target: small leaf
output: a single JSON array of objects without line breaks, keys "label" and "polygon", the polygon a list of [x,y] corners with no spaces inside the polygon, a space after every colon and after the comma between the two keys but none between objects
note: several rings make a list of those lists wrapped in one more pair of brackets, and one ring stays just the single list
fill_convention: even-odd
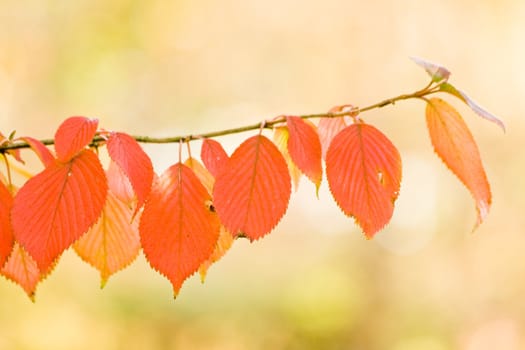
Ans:
[{"label": "small leaf", "polygon": [[483,221],[488,214],[492,200],[490,188],[481,160],[478,148],[470,131],[459,113],[451,106],[446,102],[438,98],[433,98],[429,100],[426,109],[426,115],[427,125],[434,150],[450,170],[455,174],[471,193],[476,202],[478,217],[476,227]]},{"label": "small leaf", "polygon": [[288,151],[288,146],[289,134],[288,127],[284,126],[278,126],[274,128],[273,140],[279,150],[283,156],[287,164],[290,176],[294,186],[295,191],[297,191],[302,173],[292,160]]},{"label": "small leaf", "polygon": [[204,139],[201,150],[201,158],[205,166],[210,172],[215,178],[228,160],[229,158],[227,154],[220,143],[214,140],[210,139]]},{"label": "small leaf", "polygon": [[289,132],[288,149],[290,156],[293,161],[302,172],[315,184],[318,190],[322,179],[322,159],[321,144],[315,127],[308,124],[301,118],[292,116],[288,116],[286,119]]},{"label": "small leaf", "polygon": [[326,159],[326,153],[334,137],[347,126],[347,125],[343,117],[339,117],[335,118],[321,118],[318,124],[318,128],[317,128],[322,148],[322,155],[323,159]]},{"label": "small leaf", "polygon": [[111,133],[107,142],[108,153],[113,161],[121,168],[128,178],[137,196],[138,200],[137,208],[140,208],[144,203],[151,189],[153,178],[153,167],[150,159],[134,138],[124,133],[114,132]]},{"label": "small leaf", "polygon": [[41,281],[41,275],[36,263],[32,257],[17,243],[15,243],[12,251],[7,262],[3,267],[0,273],[10,280],[20,285],[24,290],[32,301],[34,302],[35,292],[37,284]]},{"label": "small leaf", "polygon": [[210,195],[191,169],[181,163],[177,163],[168,169],[153,186],[150,196],[144,207],[139,229],[141,241],[144,253],[151,266],[169,279],[173,286],[174,294],[176,297],[184,280],[196,272],[201,264],[210,257],[218,240],[220,225],[217,215],[205,205],[212,200]]},{"label": "small leaf", "polygon": [[215,180],[211,173],[197,160],[193,158],[188,158],[184,164],[190,168],[194,173],[207,190],[210,195],[212,194],[213,187]]},{"label": "small leaf", "polygon": [[214,205],[222,223],[232,235],[244,234],[252,240],[258,239],[271,231],[277,224],[286,212],[291,192],[290,177],[286,163],[282,155],[273,143],[264,136],[258,135],[250,138],[245,141],[235,150],[223,171],[217,176],[214,188]]},{"label": "small leaf", "polygon": [[21,137],[18,139],[25,141],[31,148],[39,158],[45,167],[46,167],[53,163],[55,159],[53,155],[49,149],[40,141],[31,137]]},{"label": "small leaf", "polygon": [[109,166],[106,172],[109,190],[121,201],[127,204],[129,207],[134,206],[136,207],[137,198],[135,193],[128,178],[121,168],[113,161],[109,161]]},{"label": "small leaf", "polygon": [[373,126],[362,123],[358,123],[347,127],[334,138],[328,150],[326,160],[326,171],[330,189],[337,203],[346,215],[353,216],[364,232],[367,238],[371,238],[389,222],[393,213],[394,203],[399,193],[401,177],[401,160],[398,151],[388,138]]},{"label": "small leaf", "polygon": [[13,197],[7,187],[0,180],[0,268],[4,265],[7,259],[13,248],[14,241],[14,237],[11,224],[10,215],[11,210],[13,202]]},{"label": "small leaf", "polygon": [[201,282],[204,282],[208,270],[211,265],[221,259],[231,247],[234,240],[232,235],[222,226],[221,227],[219,237],[215,248],[211,256],[207,260],[203,262],[199,268],[199,273],[201,278]]},{"label": "small leaf", "polygon": [[11,216],[15,238],[27,251],[37,263],[41,271],[48,271],[52,264],[60,255],[67,248],[96,222],[102,210],[106,198],[107,184],[103,169],[95,153],[89,150],[84,150],[69,162],[65,163],[57,162],[53,163],[40,173],[27,181],[15,197]]},{"label": "small leaf", "polygon": [[95,135],[98,125],[98,119],[91,119],[84,117],[70,117],[61,124],[55,134],[55,149],[58,159],[63,162],[67,162],[84,149],[92,140]]},{"label": "small leaf", "polygon": [[413,61],[418,65],[425,69],[425,70],[431,77],[433,82],[439,82],[448,80],[451,73],[448,69],[442,66],[425,60],[417,57],[410,57],[412,61]]},{"label": "small leaf", "polygon": [[138,220],[132,220],[133,211],[128,205],[117,198],[112,192],[108,192],[107,199],[100,217],[96,224],[89,229],[87,233],[74,243],[74,248],[78,255],[85,261],[100,271],[101,277],[101,286],[103,287],[110,276],[132,263],[138,254],[140,247],[140,241],[138,231]]},{"label": "small leaf", "polygon": [[440,85],[440,90],[448,93],[455,96],[461,100],[465,103],[477,114],[483,118],[488,120],[496,124],[505,132],[506,130],[504,123],[496,116],[485,109],[478,104],[473,100],[464,92],[456,88],[452,85],[448,83],[444,83]]}]

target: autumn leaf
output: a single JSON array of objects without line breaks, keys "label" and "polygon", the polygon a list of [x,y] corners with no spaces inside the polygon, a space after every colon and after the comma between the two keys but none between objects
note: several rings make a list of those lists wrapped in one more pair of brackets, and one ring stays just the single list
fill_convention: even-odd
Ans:
[{"label": "autumn leaf", "polygon": [[196,159],[190,157],[183,163],[190,168],[204,186],[210,195],[212,194],[213,187],[215,180],[211,173]]},{"label": "autumn leaf", "polygon": [[11,224],[10,215],[11,210],[13,203],[13,198],[10,192],[3,182],[0,181],[0,269],[2,265],[3,266],[12,250],[14,242],[14,237]]},{"label": "autumn leaf", "polygon": [[252,240],[258,239],[271,231],[277,224],[286,212],[291,192],[290,176],[285,160],[275,145],[264,136],[258,135],[249,138],[240,145],[234,152],[227,163],[226,167],[217,176],[214,188],[214,205],[222,223],[234,236],[243,234]]},{"label": "autumn leaf", "polygon": [[219,260],[228,252],[232,245],[234,241],[234,239],[230,232],[228,232],[222,225],[221,227],[219,237],[217,243],[213,252],[211,256],[205,261],[201,264],[198,270],[201,278],[201,282],[204,282],[208,270],[211,265]]},{"label": "autumn leaf", "polygon": [[95,135],[98,125],[98,119],[91,119],[83,117],[71,117],[67,119],[60,125],[55,134],[55,150],[58,159],[63,162],[67,162],[84,149],[92,140]]},{"label": "autumn leaf", "polygon": [[181,163],[177,163],[168,169],[153,186],[150,196],[144,207],[139,229],[142,247],[146,257],[153,268],[168,278],[172,283],[175,297],[177,295],[184,280],[196,272],[199,267],[212,253],[218,240],[220,225],[217,215],[205,205],[212,200],[210,195],[191,169]]},{"label": "autumn leaf", "polygon": [[134,138],[124,133],[116,132],[112,132],[109,137],[107,143],[108,152],[112,160],[121,168],[128,178],[137,196],[138,200],[137,208],[140,208],[144,203],[151,189],[154,174],[152,164],[150,159]]},{"label": "autumn leaf", "polygon": [[31,137],[24,136],[26,137],[20,137],[19,140],[25,141],[40,159],[44,166],[48,166],[52,164],[55,160],[54,156],[48,148],[40,141]]},{"label": "autumn leaf", "polygon": [[401,177],[401,160],[398,151],[388,138],[373,126],[361,122],[347,127],[334,138],[328,150],[326,160],[326,171],[330,189],[337,203],[346,215],[353,216],[358,224],[363,230],[367,238],[371,238],[389,222],[393,213],[394,203],[399,193]]},{"label": "autumn leaf", "polygon": [[136,207],[137,199],[131,184],[128,178],[123,171],[114,161],[110,161],[109,166],[106,172],[107,181],[109,190],[121,201],[128,204],[129,207],[134,206]]},{"label": "autumn leaf", "polygon": [[287,126],[278,126],[274,128],[273,140],[276,145],[278,149],[281,153],[287,164],[290,176],[294,186],[295,191],[297,191],[302,173],[292,160],[288,151],[288,147],[289,133]]},{"label": "autumn leaf", "polygon": [[37,263],[40,271],[47,271],[60,254],[93,225],[99,217],[106,198],[107,186],[105,175],[97,156],[91,150],[84,150],[69,162],[65,163],[57,161],[26,182],[15,197],[11,217],[15,238],[27,251]]},{"label": "autumn leaf", "polygon": [[326,159],[326,153],[334,137],[347,126],[347,125],[343,117],[339,117],[335,118],[320,118],[317,128],[321,144],[322,150],[322,155],[323,159]]},{"label": "autumn leaf", "polygon": [[483,221],[488,214],[491,203],[491,193],[489,184],[483,167],[478,149],[473,137],[467,126],[458,112],[444,100],[437,98],[433,98],[428,101],[426,109],[426,115],[427,125],[434,150],[450,170],[455,174],[471,193],[476,202],[478,217],[475,228]]},{"label": "autumn leaf", "polygon": [[201,158],[205,166],[214,177],[216,177],[229,158],[227,154],[220,143],[214,140],[210,139],[204,139],[201,150]]},{"label": "autumn leaf", "polygon": [[0,272],[5,277],[21,286],[32,301],[34,302],[35,291],[37,285],[41,279],[41,275],[36,262],[34,260],[24,249],[21,245],[15,243],[9,258],[3,267]]},{"label": "autumn leaf", "polygon": [[322,159],[321,144],[315,126],[309,124],[299,117],[289,116],[286,118],[287,126],[289,131],[288,150],[291,158],[297,166],[315,185],[318,190],[322,179]]}]

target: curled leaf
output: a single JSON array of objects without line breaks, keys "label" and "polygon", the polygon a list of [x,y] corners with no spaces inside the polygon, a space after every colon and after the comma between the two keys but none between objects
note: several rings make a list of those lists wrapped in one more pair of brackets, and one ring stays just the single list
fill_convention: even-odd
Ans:
[{"label": "curled leaf", "polygon": [[492,200],[490,188],[481,160],[478,148],[470,131],[460,115],[455,109],[442,99],[436,98],[431,98],[427,104],[426,111],[426,120],[432,144],[436,153],[443,161],[450,170],[455,174],[471,193],[476,202],[478,216],[476,227],[483,221],[488,214]]},{"label": "curled leaf", "polygon": [[418,57],[410,57],[410,59],[420,66],[425,69],[425,71],[429,74],[432,79],[432,81],[436,82],[447,81],[451,73],[448,69],[438,64],[436,64]]},{"label": "curled leaf", "polygon": [[278,126],[274,128],[273,140],[279,150],[283,156],[287,164],[289,171],[294,187],[295,191],[297,191],[302,173],[297,166],[292,160],[289,153],[288,149],[288,145],[289,135],[288,127],[284,126]]}]

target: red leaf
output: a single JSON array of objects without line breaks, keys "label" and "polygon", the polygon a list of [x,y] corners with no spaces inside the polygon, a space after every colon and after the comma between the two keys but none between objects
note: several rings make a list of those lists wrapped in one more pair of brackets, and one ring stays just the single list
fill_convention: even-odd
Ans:
[{"label": "red leaf", "polygon": [[12,223],[16,240],[24,247],[37,263],[41,271],[47,271],[60,254],[93,225],[101,213],[107,195],[107,183],[103,169],[95,153],[89,150],[84,150],[77,156],[67,163],[56,162],[26,182],[15,197],[12,212]]},{"label": "red leaf", "polygon": [[210,202],[211,198],[208,192],[190,168],[178,162],[168,169],[153,186],[150,196],[144,207],[139,229],[141,241],[144,253],[152,267],[168,278],[172,283],[175,297],[177,295],[184,280],[195,272],[199,267],[212,253],[218,240],[220,225],[217,215],[208,208],[206,204]]},{"label": "red leaf", "polygon": [[334,138],[327,153],[326,162],[327,177],[331,191],[337,203],[346,215],[353,216],[368,238],[372,238],[374,234],[384,227],[389,221],[393,213],[394,204],[399,192],[401,177],[401,160],[398,151],[388,138],[373,126],[359,123],[347,127]]},{"label": "red leaf", "polygon": [[454,108],[444,101],[438,98],[431,98],[427,104],[426,113],[427,126],[430,134],[432,144],[435,151],[447,166],[460,180],[470,191],[476,202],[478,217],[476,226],[480,224],[488,214],[491,203],[491,193],[489,184],[483,167],[478,149],[473,137],[461,116]]},{"label": "red leaf", "polygon": [[108,152],[111,158],[124,172],[129,179],[138,199],[137,209],[141,207],[145,201],[151,189],[153,178],[153,167],[150,159],[134,138],[124,133],[115,132],[110,134],[107,144]]},{"label": "red leaf", "polygon": [[140,243],[137,220],[132,220],[133,211],[126,203],[121,201],[111,191],[108,192],[107,199],[100,217],[96,224],[89,229],[87,233],[74,243],[74,249],[81,258],[99,270],[101,275],[101,285],[104,286],[108,278],[113,274],[131,264],[138,254],[140,247]]},{"label": "red leaf", "polygon": [[272,230],[286,212],[291,192],[291,182],[286,163],[282,155],[274,144],[264,136],[258,135],[250,138],[242,143],[234,152],[223,171],[217,176],[214,188],[214,205],[222,223],[232,235],[244,234],[252,240],[258,239]]},{"label": "red leaf", "polygon": [[122,169],[113,161],[109,161],[109,166],[106,172],[107,181],[109,190],[119,199],[123,202],[128,204],[130,207],[135,204],[136,204],[137,198],[136,194],[134,192],[128,177],[124,173]]},{"label": "red leaf", "polygon": [[8,260],[0,272],[7,278],[20,285],[24,290],[32,301],[34,301],[35,290],[37,285],[41,279],[41,275],[36,263],[32,257],[16,242],[10,255]]},{"label": "red leaf", "polygon": [[229,158],[227,154],[220,143],[214,140],[210,139],[204,139],[201,150],[201,158],[205,166],[210,172],[214,177],[216,177]]},{"label": "red leaf", "polygon": [[63,162],[66,162],[70,160],[87,146],[92,140],[95,135],[98,125],[98,119],[91,119],[84,117],[70,117],[61,124],[55,134],[55,149],[58,159]]},{"label": "red leaf", "polygon": [[3,266],[12,250],[13,249],[14,239],[10,218],[10,214],[13,202],[13,197],[7,187],[0,180],[0,269],[2,265]]},{"label": "red leaf", "polygon": [[20,137],[19,139],[24,141],[29,144],[29,145],[33,151],[34,151],[41,161],[46,167],[53,163],[55,159],[53,155],[49,149],[40,141],[31,137]]},{"label": "red leaf", "polygon": [[318,124],[318,128],[317,128],[322,148],[322,153],[323,159],[326,159],[326,153],[333,139],[340,131],[344,129],[347,125],[343,117],[338,117],[336,118],[321,118]]},{"label": "red leaf", "polygon": [[288,149],[290,156],[293,161],[302,172],[315,184],[317,189],[319,188],[322,178],[322,157],[320,140],[315,127],[310,125],[300,118],[292,116],[288,116],[286,119],[289,132]]}]

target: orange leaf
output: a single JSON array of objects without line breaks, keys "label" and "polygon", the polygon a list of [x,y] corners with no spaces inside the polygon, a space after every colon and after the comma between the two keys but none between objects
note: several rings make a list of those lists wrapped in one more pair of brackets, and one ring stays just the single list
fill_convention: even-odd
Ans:
[{"label": "orange leaf", "polygon": [[3,182],[0,181],[0,269],[2,265],[3,266],[12,250],[14,242],[14,237],[11,224],[10,218],[10,214],[13,202],[13,198],[10,192]]},{"label": "orange leaf", "polygon": [[346,215],[353,216],[368,238],[372,238],[374,234],[384,227],[389,221],[393,213],[394,204],[399,192],[401,177],[401,160],[398,151],[388,138],[373,126],[361,123],[348,126],[334,138],[327,153],[326,162],[327,177],[331,191],[337,203]]},{"label": "orange leaf", "polygon": [[29,144],[29,145],[33,151],[34,151],[41,161],[46,167],[53,163],[55,159],[53,155],[49,149],[40,141],[31,137],[20,137],[19,139],[24,141]]},{"label": "orange leaf", "polygon": [[233,243],[234,239],[230,232],[228,232],[222,225],[221,227],[219,237],[217,243],[213,252],[211,256],[207,260],[203,262],[199,268],[199,272],[202,282],[204,282],[208,270],[211,265],[221,259],[231,247]]},{"label": "orange leaf", "polygon": [[145,255],[152,267],[168,278],[172,283],[175,297],[177,295],[184,280],[195,272],[204,261],[210,257],[218,240],[220,224],[216,214],[210,210],[205,204],[211,201],[210,195],[191,169],[181,163],[177,163],[168,169],[153,186],[150,196],[144,207],[139,229],[142,247]]},{"label": "orange leaf", "polygon": [[467,126],[458,112],[451,106],[440,98],[433,98],[429,100],[426,109],[426,115],[427,125],[434,150],[447,166],[460,180],[470,191],[476,202],[478,216],[476,227],[484,220],[489,211],[491,203],[491,193],[489,184],[483,167],[478,149],[473,137]]},{"label": "orange leaf", "polygon": [[288,149],[290,156],[293,161],[302,172],[315,184],[317,189],[319,188],[322,178],[322,156],[320,140],[315,127],[306,123],[303,119],[293,116],[288,116],[286,119],[289,132]]},{"label": "orange leaf", "polygon": [[347,125],[343,117],[336,118],[321,118],[318,124],[317,128],[322,148],[322,155],[323,159],[326,159],[326,153],[333,139],[340,131],[344,129]]},{"label": "orange leaf", "polygon": [[286,212],[291,192],[291,182],[286,163],[282,155],[274,144],[264,136],[258,135],[246,140],[235,150],[223,171],[217,176],[214,188],[214,205],[222,223],[232,235],[244,234],[252,240],[258,239],[271,231]]},{"label": "orange leaf", "polygon": [[87,233],[74,243],[74,248],[78,255],[85,261],[100,271],[101,277],[101,286],[103,287],[110,276],[120,270],[131,264],[138,254],[140,247],[140,243],[137,220],[132,220],[133,210],[125,203],[120,200],[109,190],[107,197],[102,213],[96,224],[89,229]]},{"label": "orange leaf", "polygon": [[107,181],[109,190],[120,200],[125,203],[127,203],[130,207],[136,202],[137,198],[134,192],[128,177],[124,173],[122,169],[113,161],[109,161],[109,166],[106,172]]},{"label": "orange leaf", "polygon": [[213,187],[215,180],[211,173],[197,160],[193,158],[188,158],[184,164],[190,168],[194,173],[207,190],[210,195],[211,195]]},{"label": "orange leaf", "polygon": [[32,257],[26,252],[22,246],[17,243],[15,243],[12,251],[6,263],[0,273],[10,280],[20,285],[24,290],[32,301],[34,301],[35,290],[37,285],[41,279],[41,275],[36,263]]},{"label": "orange leaf", "polygon": [[214,140],[210,139],[204,139],[201,150],[201,158],[203,162],[206,167],[214,177],[216,177],[229,158],[227,154],[220,143]]},{"label": "orange leaf", "polygon": [[153,178],[153,167],[150,159],[134,138],[124,133],[114,132],[111,133],[107,142],[108,153],[113,161],[121,168],[128,178],[137,196],[138,200],[137,208],[140,208],[144,203],[151,189]]},{"label": "orange leaf", "polygon": [[61,124],[55,134],[55,149],[58,159],[63,162],[66,162],[70,160],[90,143],[95,135],[98,125],[98,119],[91,119],[84,117],[70,117]]},{"label": "orange leaf", "polygon": [[106,198],[107,190],[107,183],[103,169],[95,153],[89,150],[84,150],[69,162],[63,163],[57,161],[35,176],[27,181],[15,197],[11,216],[13,228],[16,240],[24,247],[37,263],[41,271],[47,271],[60,254],[93,225],[99,217]]},{"label": "orange leaf", "polygon": [[288,151],[288,146],[289,134],[288,127],[284,126],[278,126],[274,128],[273,140],[279,150],[282,154],[287,164],[290,176],[294,186],[295,191],[297,191],[302,173],[292,160]]}]

